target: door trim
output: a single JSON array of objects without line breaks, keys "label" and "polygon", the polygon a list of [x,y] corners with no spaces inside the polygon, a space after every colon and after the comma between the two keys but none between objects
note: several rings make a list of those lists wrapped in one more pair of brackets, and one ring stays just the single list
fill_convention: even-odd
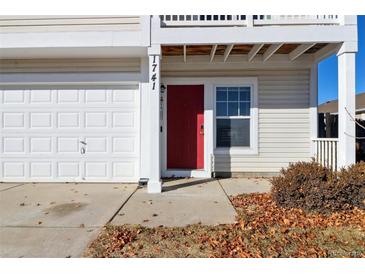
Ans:
[{"label": "door trim", "polygon": [[[213,104],[212,89],[213,85],[208,82],[210,78],[182,78],[166,77],[161,79],[161,84],[165,86],[166,90],[164,94],[162,94],[163,98],[163,111],[161,125],[162,123],[162,133],[160,133],[161,147],[161,173],[163,177],[186,177],[209,178],[211,177],[211,166],[213,150],[213,119]],[[204,158],[204,169],[195,170],[197,169],[167,169],[167,93],[168,85],[204,85]]]},{"label": "door trim", "polygon": [[[212,175],[212,164],[214,160],[215,138],[215,96],[214,87],[217,85],[226,84],[242,84],[253,83],[255,90],[254,94],[257,98],[257,81],[257,77],[247,77],[244,76],[240,77],[161,77],[161,85],[165,85],[166,88],[169,85],[204,85],[204,124],[205,128],[204,141],[204,170],[167,170],[167,136],[166,132],[167,128],[166,117],[167,108],[166,99],[166,92],[162,95],[164,96],[163,105],[163,115],[161,123],[163,131],[160,135],[161,144],[160,148],[161,158],[161,173],[163,177],[168,177],[180,175],[184,177],[186,176],[210,178]],[[253,106],[254,116],[254,129],[255,133],[252,140],[256,149],[255,154],[259,152],[257,151],[258,141],[258,101],[255,97],[255,105]],[[243,153],[240,155],[247,155],[247,153]]]}]

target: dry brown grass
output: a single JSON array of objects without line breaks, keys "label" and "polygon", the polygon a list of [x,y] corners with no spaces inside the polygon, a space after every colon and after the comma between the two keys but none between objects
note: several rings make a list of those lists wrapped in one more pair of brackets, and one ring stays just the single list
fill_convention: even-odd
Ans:
[{"label": "dry brown grass", "polygon": [[232,225],[206,226],[198,224],[180,228],[169,228],[165,227],[149,228],[138,226],[106,226],[96,240],[90,244],[89,248],[85,252],[85,257],[365,257],[365,211],[356,208],[351,210],[324,215],[319,213],[313,214],[308,214],[299,209],[286,209],[277,207],[269,194],[251,194],[235,196],[231,199],[238,212],[237,223]]}]

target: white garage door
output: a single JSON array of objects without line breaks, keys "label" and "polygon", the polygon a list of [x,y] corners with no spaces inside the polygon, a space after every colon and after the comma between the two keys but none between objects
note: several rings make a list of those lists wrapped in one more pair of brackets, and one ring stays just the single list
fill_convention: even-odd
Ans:
[{"label": "white garage door", "polygon": [[0,174],[0,181],[35,182],[132,182],[138,181],[139,169],[139,94],[137,86],[129,87],[87,89],[89,88],[32,89],[0,90],[0,97],[1,128],[0,137],[1,167]]}]

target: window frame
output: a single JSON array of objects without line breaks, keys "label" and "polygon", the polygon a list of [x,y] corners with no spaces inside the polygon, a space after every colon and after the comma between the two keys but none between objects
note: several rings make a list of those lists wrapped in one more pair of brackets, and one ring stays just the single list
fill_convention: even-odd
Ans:
[{"label": "window frame", "polygon": [[[213,85],[214,109],[214,154],[239,154],[244,155],[251,154],[249,155],[258,154],[258,101],[257,78],[246,78],[236,82],[236,81],[228,83],[221,83]],[[217,116],[217,88],[222,87],[228,88],[231,87],[250,87],[250,115],[248,116],[243,115],[235,116]],[[217,147],[217,119],[250,119],[250,146],[221,147]]]}]

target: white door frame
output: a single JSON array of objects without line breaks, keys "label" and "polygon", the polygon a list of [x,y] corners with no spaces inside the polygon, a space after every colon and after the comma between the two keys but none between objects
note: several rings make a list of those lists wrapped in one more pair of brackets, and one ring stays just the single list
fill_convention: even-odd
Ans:
[{"label": "white door frame", "polygon": [[[211,166],[213,151],[213,109],[214,105],[213,98],[213,94],[212,90],[213,86],[209,78],[184,78],[166,77],[162,77],[161,82],[167,88],[163,95],[163,108],[162,123],[161,144],[161,169],[162,177],[191,177],[210,178],[212,170]],[[204,170],[194,170],[186,169],[176,170],[167,169],[167,90],[168,85],[204,85]]]}]

